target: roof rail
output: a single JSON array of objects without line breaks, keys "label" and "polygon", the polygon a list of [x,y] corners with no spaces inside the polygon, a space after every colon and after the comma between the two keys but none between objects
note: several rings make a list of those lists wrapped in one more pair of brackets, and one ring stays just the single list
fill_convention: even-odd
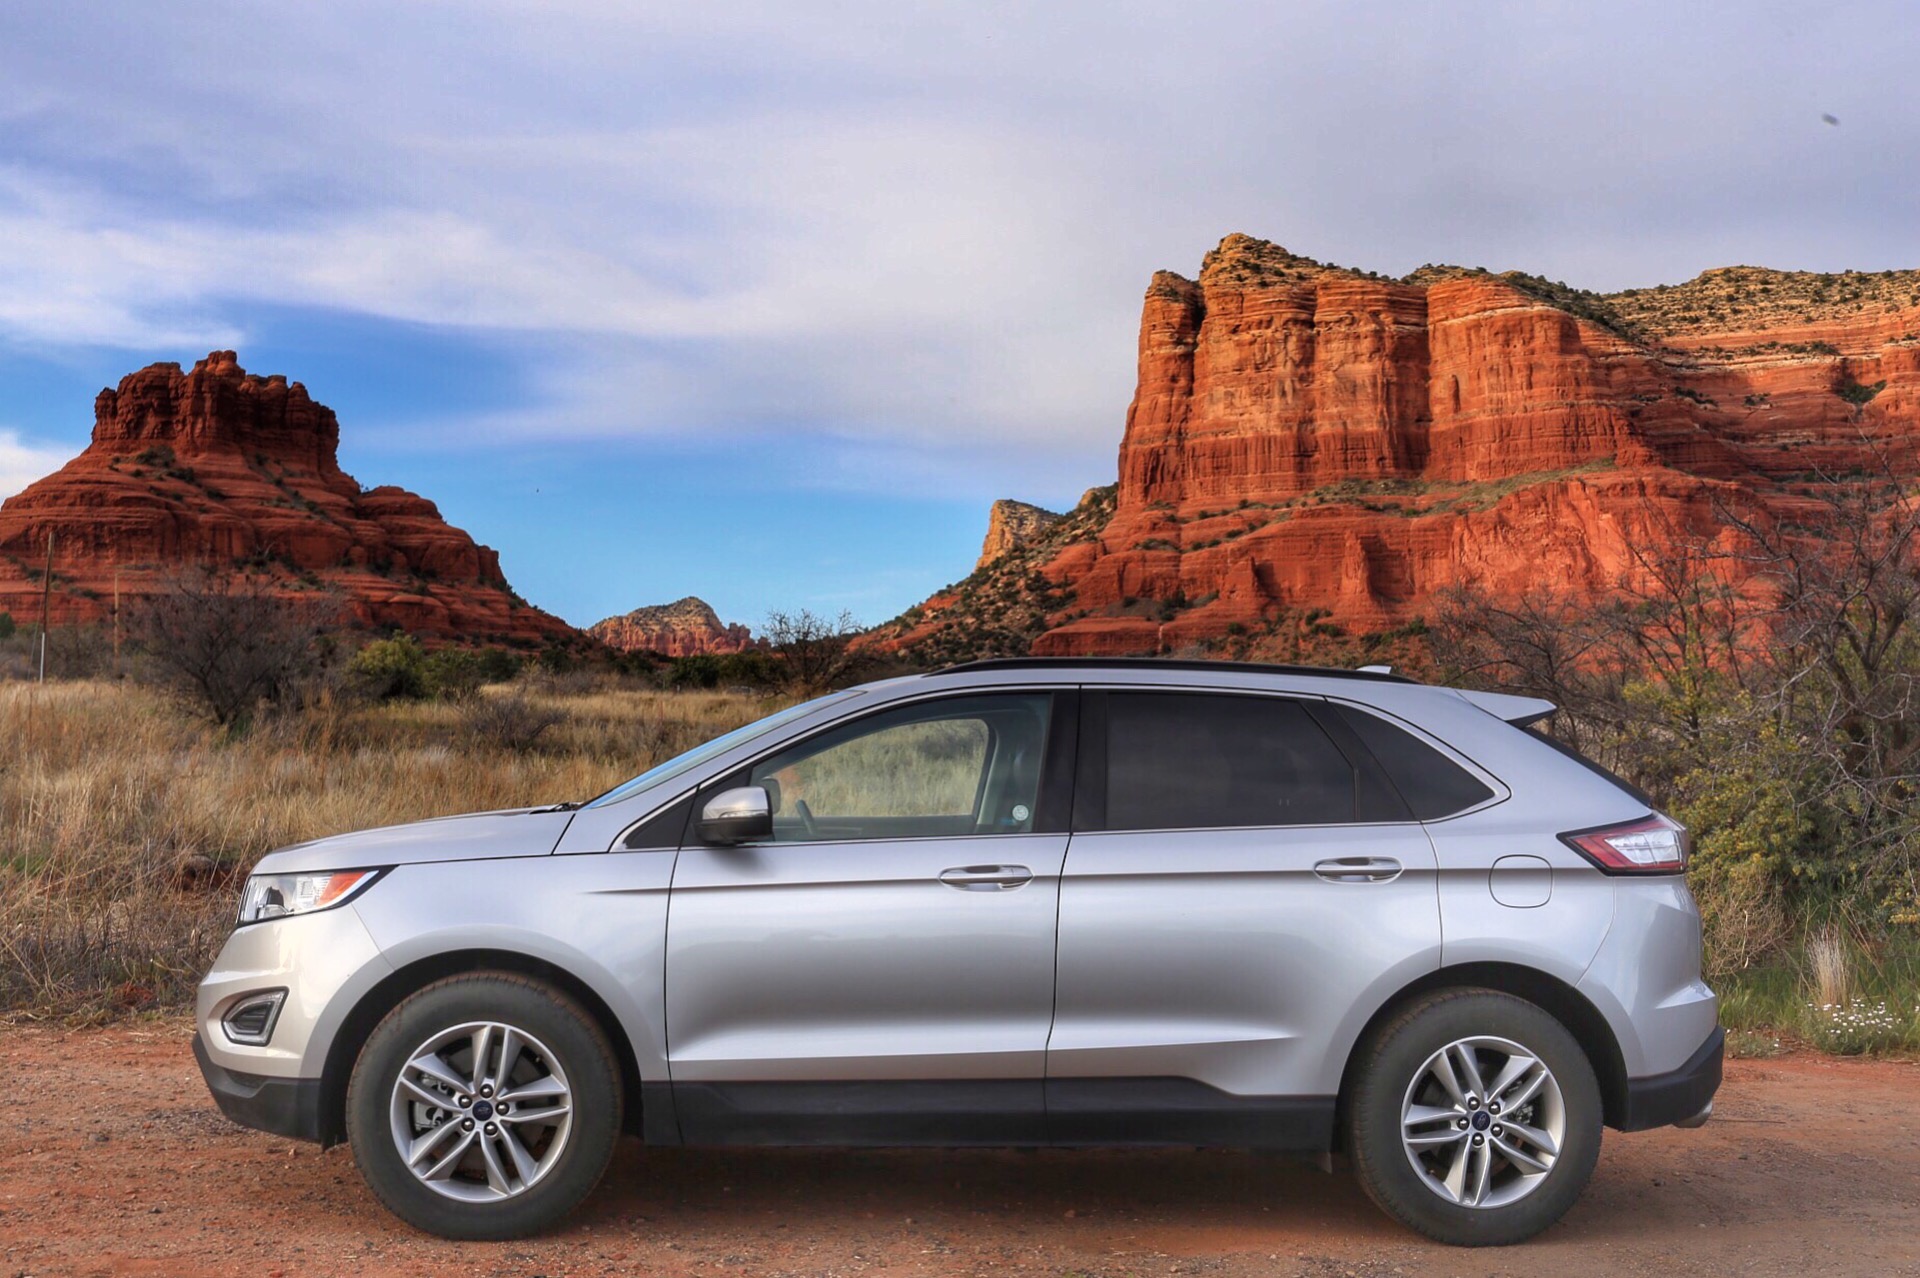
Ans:
[{"label": "roof rail", "polygon": [[1403,676],[1378,670],[1354,669],[1212,660],[1141,657],[1069,657],[1020,657],[987,659],[963,663],[928,672],[933,675],[970,671],[1059,668],[1213,671],[1239,671],[1256,673],[1408,684],[1416,681]]}]

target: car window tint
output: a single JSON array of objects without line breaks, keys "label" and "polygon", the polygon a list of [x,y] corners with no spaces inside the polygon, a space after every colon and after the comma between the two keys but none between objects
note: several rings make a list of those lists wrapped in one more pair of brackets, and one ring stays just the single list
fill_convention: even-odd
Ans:
[{"label": "car window tint", "polygon": [[1298,703],[1278,698],[1176,693],[1115,693],[1108,696],[1106,827],[1113,830],[1203,828],[1344,823],[1354,820],[1354,775],[1350,764]]},{"label": "car window tint", "polygon": [[1011,833],[1031,830],[1038,795],[1050,699],[1045,693],[975,696],[914,705],[878,714],[800,744],[753,766],[747,783],[767,787],[773,805],[776,842],[786,842]]},{"label": "car window tint", "polygon": [[1344,706],[1339,708],[1342,715],[1387,773],[1417,820],[1431,820],[1456,813],[1492,798],[1494,793],[1486,784],[1422,740],[1372,714]]}]

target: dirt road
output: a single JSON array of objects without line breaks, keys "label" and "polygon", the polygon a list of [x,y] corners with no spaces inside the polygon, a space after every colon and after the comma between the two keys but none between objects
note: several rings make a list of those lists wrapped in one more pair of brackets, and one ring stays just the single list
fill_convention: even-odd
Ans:
[{"label": "dirt road", "polygon": [[524,1243],[455,1245],[417,1235],[391,1219],[361,1186],[346,1148],[323,1152],[231,1126],[214,1111],[192,1063],[183,1021],[76,1032],[0,1024],[0,1276],[124,1274],[319,1275],[735,1275],[972,1274],[1119,1275],[1662,1274],[1920,1274],[1920,1065],[1834,1061],[1805,1055],[1731,1065],[1715,1119],[1699,1132],[1610,1133],[1591,1189],[1565,1221],[1525,1248],[1467,1252],[1433,1246],[1387,1223],[1346,1177],[1283,1160],[1220,1152],[645,1151],[628,1141],[601,1189],[561,1234]]}]

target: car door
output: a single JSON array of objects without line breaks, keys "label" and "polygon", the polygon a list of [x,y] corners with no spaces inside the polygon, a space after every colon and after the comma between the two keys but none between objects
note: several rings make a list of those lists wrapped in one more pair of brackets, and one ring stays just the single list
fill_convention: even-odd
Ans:
[{"label": "car door", "polygon": [[1345,1049],[1378,995],[1437,965],[1441,938],[1431,843],[1350,730],[1315,700],[1243,692],[1086,690],[1074,831],[1061,885],[1055,1022],[1048,1052],[1049,1131],[1059,1141],[1154,1140],[1326,1149]]},{"label": "car door", "polygon": [[1030,1143],[1041,1139],[1045,1048],[1052,1012],[1055,923],[1071,791],[1074,695],[1040,690],[931,698],[885,709],[786,746],[712,785],[766,787],[774,813],[773,838],[738,847],[682,846],[670,894],[665,971],[669,1061],[680,1128],[688,1142],[845,1143]]}]

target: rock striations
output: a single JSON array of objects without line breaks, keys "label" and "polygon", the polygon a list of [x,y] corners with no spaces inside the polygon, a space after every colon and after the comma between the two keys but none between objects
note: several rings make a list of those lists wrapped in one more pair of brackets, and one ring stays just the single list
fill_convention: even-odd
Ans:
[{"label": "rock striations", "polygon": [[614,649],[625,651],[650,651],[673,657],[740,652],[757,644],[746,625],[722,623],[712,608],[703,600],[690,596],[669,604],[641,607],[621,616],[609,617],[588,628],[588,633]]},{"label": "rock striations", "polygon": [[246,374],[232,351],[214,352],[185,374],[173,363],[153,364],[97,397],[92,442],[75,460],[0,504],[0,609],[21,620],[38,617],[48,536],[53,537],[52,618],[55,625],[99,621],[115,606],[167,588],[168,578],[192,566],[250,567],[276,576],[288,591],[337,595],[351,621],[366,627],[396,626],[430,640],[531,645],[578,639],[572,626],[519,600],[504,580],[496,553],[445,522],[432,502],[396,487],[363,488],[337,466],[338,421],[298,383]]},{"label": "rock striations", "polygon": [[1920,271],[1822,276],[1731,267],[1686,284],[1601,297],[1528,276],[1429,266],[1401,281],[1322,264],[1237,234],[1207,256],[1197,281],[1162,271],[1148,287],[1140,326],[1137,389],[1127,416],[1109,518],[1089,518],[1088,508],[893,623],[884,642],[945,657],[979,651],[955,636],[994,626],[1041,654],[1158,653],[1274,629],[1284,617],[1310,614],[1353,635],[1382,633],[1417,619],[1439,591],[1460,583],[1511,596],[1543,586],[1592,596],[1614,589],[1664,537],[1717,534],[1719,502],[1735,489],[1768,502],[1793,503],[1795,485],[1888,460],[1905,475],[1920,473]]}]

